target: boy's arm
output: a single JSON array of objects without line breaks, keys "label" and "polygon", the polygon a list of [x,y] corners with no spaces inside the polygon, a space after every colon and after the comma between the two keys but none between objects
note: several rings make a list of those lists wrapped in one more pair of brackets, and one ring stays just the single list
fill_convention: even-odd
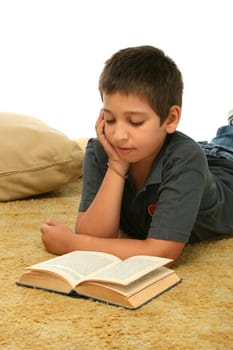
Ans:
[{"label": "boy's arm", "polygon": [[94,250],[106,252],[117,256],[122,259],[137,255],[144,255],[157,256],[169,258],[176,260],[182,251],[185,245],[183,242],[178,242],[166,240],[162,240],[153,238],[148,238],[144,240],[135,239],[119,238],[102,238],[86,236],[82,236],[77,235],[77,240],[73,239],[74,247],[77,243],[77,248],[83,250]]},{"label": "boy's arm", "polygon": [[101,251],[116,255],[122,259],[136,255],[148,255],[165,257],[170,258],[175,260],[183,250],[185,243],[166,240],[162,240],[153,238],[148,238],[144,240],[121,238],[105,238],[73,233],[67,226],[56,221],[51,220],[44,224],[43,224],[41,229],[42,233],[42,240],[47,250],[54,254],[64,254],[76,250]]},{"label": "boy's arm", "polygon": [[[93,152],[87,152],[83,170],[84,176],[83,192],[85,193],[86,189],[84,185],[86,179],[88,191],[90,191],[93,198],[91,203],[87,209],[78,215],[76,223],[75,232],[79,234],[83,234],[98,237],[112,238],[118,236],[120,221],[121,206],[125,182],[125,176],[129,168],[129,163],[121,160],[111,144],[108,141],[105,136],[104,129],[104,124],[105,124],[103,111],[101,111],[96,123],[96,130],[99,141],[102,145],[108,157],[108,167],[100,186],[89,189],[89,184],[96,175],[95,172],[99,171],[98,168],[92,167],[91,169],[90,165],[96,162],[95,156],[93,160]],[[94,191],[96,193],[94,197],[93,196]]]},{"label": "boy's arm", "polygon": [[124,176],[119,176],[113,169],[109,167],[106,173],[102,183],[93,201],[89,207],[85,212],[79,212],[77,217],[75,231],[79,234],[83,234],[98,237],[112,238],[118,236],[119,229],[120,217],[121,205],[125,181]]}]

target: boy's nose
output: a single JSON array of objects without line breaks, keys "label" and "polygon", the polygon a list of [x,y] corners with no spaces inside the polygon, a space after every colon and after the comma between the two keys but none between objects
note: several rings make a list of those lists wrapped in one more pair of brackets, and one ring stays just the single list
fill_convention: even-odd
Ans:
[{"label": "boy's nose", "polygon": [[128,138],[128,133],[125,127],[121,123],[118,125],[116,125],[114,132],[114,136],[115,140],[119,141],[120,140],[124,140]]}]

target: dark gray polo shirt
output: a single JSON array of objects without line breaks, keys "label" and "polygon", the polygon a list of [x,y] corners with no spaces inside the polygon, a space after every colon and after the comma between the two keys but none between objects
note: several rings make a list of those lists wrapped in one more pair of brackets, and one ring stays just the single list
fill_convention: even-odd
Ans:
[{"label": "dark gray polo shirt", "polygon": [[[233,234],[233,162],[225,159],[207,158],[199,144],[187,136],[179,132],[168,136],[159,154],[155,160],[143,187],[137,193],[129,176],[125,183],[121,212],[121,229],[130,236],[139,239],[143,239],[147,237],[184,242],[193,242],[211,238],[221,234]],[[85,212],[93,200],[101,184],[107,169],[107,157],[102,146],[97,139],[91,139],[88,143],[86,150],[83,168],[83,182],[82,195],[79,210]]]}]

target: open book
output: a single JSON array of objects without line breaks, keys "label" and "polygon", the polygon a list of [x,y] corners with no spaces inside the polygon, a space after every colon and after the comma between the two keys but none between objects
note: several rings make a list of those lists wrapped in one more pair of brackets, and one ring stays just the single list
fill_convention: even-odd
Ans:
[{"label": "open book", "polygon": [[107,253],[88,251],[75,251],[28,267],[16,283],[19,285],[43,289],[69,295],[83,296],[132,309],[138,308],[148,301],[180,282],[180,279],[172,269],[162,266],[172,261],[171,259],[148,256],[137,256],[131,257],[125,260],[121,260],[117,257]]}]

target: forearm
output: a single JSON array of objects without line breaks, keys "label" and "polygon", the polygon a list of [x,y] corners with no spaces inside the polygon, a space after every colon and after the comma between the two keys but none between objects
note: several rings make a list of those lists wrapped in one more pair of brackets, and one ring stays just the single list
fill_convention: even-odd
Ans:
[{"label": "forearm", "polygon": [[88,235],[76,234],[64,224],[53,220],[47,220],[47,222],[41,226],[42,240],[47,250],[52,253],[60,255],[77,250],[82,250],[99,251],[113,254],[123,259],[136,255],[148,255],[165,257],[170,258],[175,260],[179,255],[185,246],[185,243],[166,240],[161,240],[153,238],[148,238],[144,240],[121,238],[109,238],[95,237]]},{"label": "forearm", "polygon": [[110,168],[108,168],[105,177],[97,194],[95,198],[90,206],[87,211],[79,215],[76,224],[76,233],[83,234],[100,237],[112,237],[117,236],[119,230],[120,216],[122,198],[124,187],[124,178],[120,176],[116,173]]},{"label": "forearm", "polygon": [[122,259],[132,256],[137,255],[153,255],[152,249],[150,249],[148,242],[143,240],[135,240],[124,238],[121,239],[117,238],[102,238],[85,235],[75,235],[70,243],[71,243],[71,250],[78,250],[99,251],[109,253],[117,256]]},{"label": "forearm", "polygon": [[95,237],[84,235],[74,235],[72,240],[70,250],[81,250],[100,251],[112,254],[117,256],[122,259],[137,255],[145,255],[165,257],[170,258],[175,260],[183,250],[184,244],[180,242],[167,241],[163,241],[151,238],[148,238],[144,240],[121,238],[123,239],[115,238],[103,238]]}]

